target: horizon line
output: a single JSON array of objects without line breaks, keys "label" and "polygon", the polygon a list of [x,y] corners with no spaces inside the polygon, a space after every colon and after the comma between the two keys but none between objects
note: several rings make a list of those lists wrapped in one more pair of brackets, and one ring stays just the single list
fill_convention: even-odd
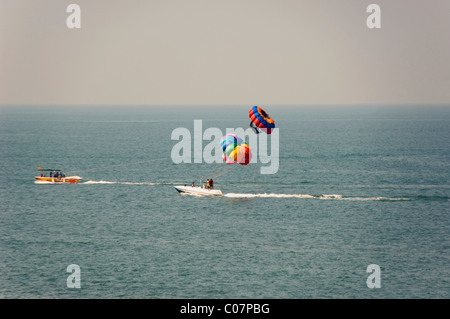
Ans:
[{"label": "horizon line", "polygon": [[302,104],[284,103],[277,104],[269,103],[260,103],[248,104],[244,103],[226,104],[221,103],[221,104],[188,103],[184,104],[144,104],[140,103],[126,104],[112,104],[102,103],[86,104],[54,103],[38,103],[34,104],[28,103],[0,103],[0,107],[17,106],[31,106],[35,107],[37,106],[60,107],[90,107],[94,106],[103,107],[176,107],[225,107],[259,106],[268,106],[291,107],[300,107],[323,106],[450,106],[450,102],[446,103],[332,103],[317,103],[313,104],[307,103]]}]

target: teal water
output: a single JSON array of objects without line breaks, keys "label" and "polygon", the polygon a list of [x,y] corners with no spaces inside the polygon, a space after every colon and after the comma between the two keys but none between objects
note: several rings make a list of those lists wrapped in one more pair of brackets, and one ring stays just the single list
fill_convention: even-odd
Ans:
[{"label": "teal water", "polygon": [[[248,128],[248,107],[209,107],[5,106],[0,109],[1,184],[0,235],[0,298],[383,298],[450,298],[449,256],[450,208],[450,106],[335,106],[265,107],[280,129],[279,172],[271,175],[260,174],[261,163],[240,166],[215,179],[216,188],[220,188],[226,196],[213,198],[179,195],[172,187],[178,184],[188,184],[227,168],[226,164],[189,163],[173,164],[171,149],[178,141],[170,140],[173,129],[184,127],[193,132],[194,119],[203,120],[203,128]],[[40,185],[33,182],[38,167],[64,168],[66,172],[82,176],[83,181],[75,185]],[[381,267],[381,288],[368,289],[366,268],[373,263]],[[68,288],[66,267],[75,263],[81,268],[81,289]]]}]

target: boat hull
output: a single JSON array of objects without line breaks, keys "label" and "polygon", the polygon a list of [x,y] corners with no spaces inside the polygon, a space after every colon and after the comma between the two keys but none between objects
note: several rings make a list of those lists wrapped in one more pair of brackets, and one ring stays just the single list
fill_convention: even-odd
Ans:
[{"label": "boat hull", "polygon": [[82,178],[78,176],[71,176],[59,178],[53,177],[45,177],[35,176],[36,181],[35,182],[45,183],[54,184],[74,184],[82,180]]},{"label": "boat hull", "polygon": [[221,191],[222,190],[214,189],[209,190],[204,188],[199,187],[183,186],[174,186],[175,189],[180,193],[203,196],[223,196],[223,195]]}]

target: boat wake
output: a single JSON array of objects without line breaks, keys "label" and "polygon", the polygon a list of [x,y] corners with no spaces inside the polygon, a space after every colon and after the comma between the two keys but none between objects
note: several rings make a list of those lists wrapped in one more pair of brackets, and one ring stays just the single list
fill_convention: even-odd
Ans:
[{"label": "boat wake", "polygon": [[79,184],[87,185],[98,184],[114,184],[133,185],[171,185],[176,183],[158,182],[130,182],[110,181],[105,181],[101,180],[99,181],[87,181]]},{"label": "boat wake", "polygon": [[[272,193],[224,193],[222,196],[226,198],[234,199],[267,198],[303,199],[320,200],[332,200],[355,201],[413,201],[418,200],[422,201],[424,200],[439,201],[443,200],[450,201],[449,196],[426,196],[422,195],[394,197],[378,196],[370,196],[366,197],[358,196],[349,196],[338,194],[294,194]],[[179,185],[181,182],[137,182],[115,181],[108,181],[100,180],[98,181],[88,181],[77,183],[81,185],[110,185],[114,184],[129,185],[151,185],[149,186],[157,185]],[[34,183],[43,184],[53,184],[52,182],[36,181]],[[188,194],[192,196],[196,194]]]},{"label": "boat wake", "polygon": [[257,194],[241,193],[228,193],[223,196],[230,198],[289,198],[310,199],[333,200],[339,200],[362,201],[392,201],[407,200],[411,200],[411,198],[404,198],[406,197],[399,198],[377,197],[351,197],[335,194],[310,195],[308,194],[286,194],[264,193]]}]

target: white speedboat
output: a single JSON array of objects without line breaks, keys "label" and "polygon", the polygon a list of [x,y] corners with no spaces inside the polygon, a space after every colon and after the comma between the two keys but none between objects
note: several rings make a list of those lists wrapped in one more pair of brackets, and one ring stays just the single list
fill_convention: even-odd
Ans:
[{"label": "white speedboat", "polygon": [[174,187],[179,193],[183,193],[195,195],[206,196],[223,196],[221,190],[215,189],[209,189],[201,187],[183,186],[174,186]]}]

